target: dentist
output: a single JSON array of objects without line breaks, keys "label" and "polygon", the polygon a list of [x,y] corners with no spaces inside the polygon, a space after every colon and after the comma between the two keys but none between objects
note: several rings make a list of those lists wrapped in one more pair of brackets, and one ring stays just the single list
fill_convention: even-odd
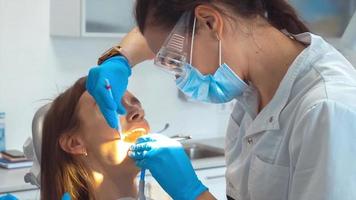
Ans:
[{"label": "dentist", "polygon": [[[298,17],[294,9],[284,0],[136,0],[136,20],[139,27],[125,37],[120,46],[110,49],[99,61],[99,66],[90,69],[87,85],[87,89],[97,102],[109,125],[114,128],[119,128],[117,114],[125,114],[121,100],[131,74],[131,67],[144,60],[155,57],[155,64],[176,76],[176,86],[190,98],[200,101],[215,103],[224,103],[236,99],[237,103],[233,109],[227,130],[225,149],[226,165],[227,198],[237,200],[319,200],[356,199],[356,72],[352,65],[335,49],[319,36],[312,34]],[[184,200],[202,199],[206,200],[215,199],[202,182],[198,179],[188,158],[180,144],[164,136],[152,134],[138,139],[130,154],[139,167],[149,169],[153,176],[173,199]],[[112,97],[104,80],[109,80],[112,91]]]}]

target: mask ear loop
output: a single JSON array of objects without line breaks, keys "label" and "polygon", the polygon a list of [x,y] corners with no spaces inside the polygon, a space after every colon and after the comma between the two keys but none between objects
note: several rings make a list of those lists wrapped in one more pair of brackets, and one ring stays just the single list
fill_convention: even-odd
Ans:
[{"label": "mask ear loop", "polygon": [[217,32],[216,35],[216,36],[219,43],[218,45],[219,47],[218,46],[219,50],[219,56],[218,54],[219,58],[219,66],[221,66],[222,62],[222,53],[221,40]]},{"label": "mask ear loop", "polygon": [[190,38],[192,38],[191,42],[190,55],[190,62],[189,60],[190,63],[188,64],[192,65],[193,58],[193,54],[194,40],[195,35],[196,23],[196,17],[194,17],[193,28],[192,33],[192,37]]}]

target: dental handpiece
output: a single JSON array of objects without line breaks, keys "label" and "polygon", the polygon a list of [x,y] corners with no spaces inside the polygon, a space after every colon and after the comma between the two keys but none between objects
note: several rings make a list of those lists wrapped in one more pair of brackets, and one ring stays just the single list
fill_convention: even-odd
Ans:
[{"label": "dental handpiece", "polygon": [[140,179],[139,184],[139,195],[138,199],[141,200],[146,200],[145,193],[145,169],[141,169]]}]

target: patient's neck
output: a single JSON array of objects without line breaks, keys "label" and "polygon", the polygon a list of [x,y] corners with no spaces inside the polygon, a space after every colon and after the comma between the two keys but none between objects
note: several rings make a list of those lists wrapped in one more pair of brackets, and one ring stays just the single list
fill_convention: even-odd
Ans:
[{"label": "patient's neck", "polygon": [[125,197],[130,197],[137,198],[137,187],[135,182],[135,178],[138,172],[133,171],[129,171],[126,169],[120,169],[116,167],[108,166],[101,166],[97,164],[92,172],[94,176],[95,182],[94,189],[96,199],[115,200]]}]

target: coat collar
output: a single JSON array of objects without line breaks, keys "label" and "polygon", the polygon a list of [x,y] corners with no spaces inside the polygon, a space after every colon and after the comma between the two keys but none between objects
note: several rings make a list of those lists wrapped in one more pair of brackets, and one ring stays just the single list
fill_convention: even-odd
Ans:
[{"label": "coat collar", "polygon": [[238,102],[242,104],[242,106],[252,119],[255,118],[252,123],[251,127],[247,131],[246,136],[269,130],[280,130],[280,114],[287,104],[289,100],[292,90],[297,78],[308,72],[310,68],[312,63],[313,63],[311,57],[316,53],[313,49],[317,48],[318,45],[320,45],[320,37],[309,33],[304,33],[296,35],[292,35],[292,37],[301,42],[305,44],[311,44],[300,53],[289,68],[286,74],[282,80],[273,98],[268,104],[261,112],[257,114],[257,112],[259,101],[259,96],[256,88],[252,85],[249,86],[242,96],[237,98]]}]

